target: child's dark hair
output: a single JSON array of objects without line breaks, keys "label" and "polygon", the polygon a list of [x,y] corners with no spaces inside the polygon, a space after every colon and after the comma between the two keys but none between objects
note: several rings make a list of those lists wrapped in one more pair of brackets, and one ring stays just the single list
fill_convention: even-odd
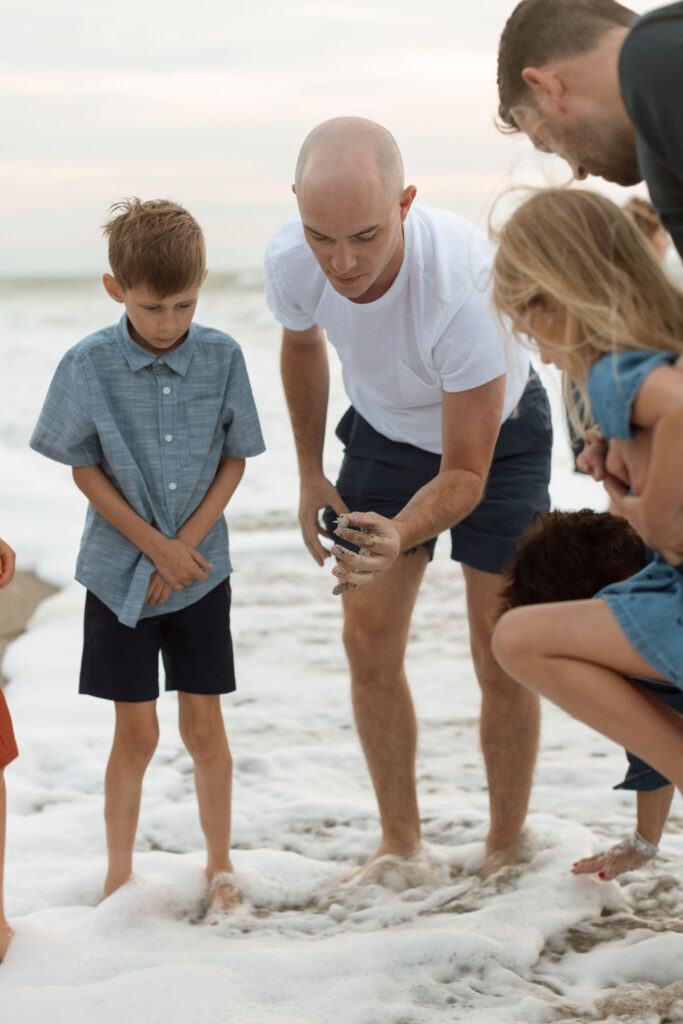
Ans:
[{"label": "child's dark hair", "polygon": [[588,508],[577,512],[555,511],[537,516],[532,526],[521,536],[519,551],[503,571],[504,582],[499,610],[500,615],[512,608],[523,605],[574,600],[589,599],[606,585],[628,578],[645,566],[646,558],[643,542],[626,520],[606,512],[598,513]]},{"label": "child's dark hair", "polygon": [[144,203],[134,197],[115,203],[108,211],[114,215],[103,227],[103,232],[109,239],[109,259],[113,275],[124,290],[145,284],[158,299],[178,293],[201,284],[204,275],[206,259],[203,233],[198,223],[183,207],[169,200],[151,200]]}]

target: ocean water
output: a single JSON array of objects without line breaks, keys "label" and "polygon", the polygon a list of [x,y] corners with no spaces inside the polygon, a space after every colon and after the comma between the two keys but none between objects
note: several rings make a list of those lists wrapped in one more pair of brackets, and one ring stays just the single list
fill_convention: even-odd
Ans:
[{"label": "ocean water", "polygon": [[[164,694],[158,703],[162,739],[145,778],[133,880],[106,901],[101,900],[105,863],[101,786],[113,728],[109,704],[77,695],[83,591],[71,578],[86,505],[65,468],[31,453],[26,444],[54,368],[62,352],[87,332],[119,316],[96,279],[0,282],[1,401],[0,406],[0,533],[16,547],[20,567],[32,568],[62,588],[36,611],[27,632],[9,647],[3,666],[21,754],[6,772],[9,809],[5,884],[7,913],[17,932],[0,972],[0,1014],[13,1024],[121,1024],[245,1024],[498,1024],[540,1022],[680,1020],[682,1005],[683,822],[677,797],[657,864],[611,883],[569,874],[572,861],[629,835],[634,823],[634,795],[609,789],[623,776],[623,752],[549,705],[544,708],[542,742],[531,807],[528,858],[483,882],[478,878],[488,817],[488,793],[477,740],[478,692],[469,656],[463,584],[442,543],[427,574],[414,616],[407,661],[420,727],[418,784],[426,847],[415,860],[351,886],[346,880],[378,843],[377,811],[351,718],[339,603],[331,594],[333,578],[310,559],[298,535],[296,464],[278,372],[278,330],[265,307],[259,273],[208,278],[196,319],[232,332],[244,348],[269,450],[251,462],[228,513],[235,566],[232,621],[239,689],[222,703],[235,764],[233,858],[244,901],[238,912],[215,929],[199,924],[205,902],[202,835],[197,818],[191,762],[178,736],[176,700]],[[560,507],[605,506],[601,488],[571,473],[556,380],[548,377],[558,431],[551,488]],[[334,361],[326,469],[332,477],[340,450],[331,433],[346,404]]]}]

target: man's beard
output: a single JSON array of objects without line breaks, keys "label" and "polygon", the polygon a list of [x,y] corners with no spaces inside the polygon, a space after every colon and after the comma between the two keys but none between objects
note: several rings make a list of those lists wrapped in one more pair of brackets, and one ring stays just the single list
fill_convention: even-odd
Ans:
[{"label": "man's beard", "polygon": [[578,162],[588,174],[599,177],[622,186],[630,186],[638,183],[643,179],[638,164],[635,143],[635,137],[631,128],[620,130],[611,122],[603,126],[589,123],[578,126],[565,137],[568,151],[580,154]]}]

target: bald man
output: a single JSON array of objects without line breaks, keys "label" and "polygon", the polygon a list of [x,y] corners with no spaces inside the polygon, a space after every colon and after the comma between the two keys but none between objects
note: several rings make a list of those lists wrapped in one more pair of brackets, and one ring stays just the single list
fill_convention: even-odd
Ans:
[{"label": "bald man", "polygon": [[[370,863],[386,855],[409,857],[420,848],[420,825],[415,780],[417,725],[403,663],[412,609],[438,534],[452,528],[452,557],[461,563],[465,579],[472,654],[482,693],[481,739],[490,789],[491,823],[486,847],[490,857],[511,858],[525,818],[537,747],[538,707],[536,698],[504,676],[491,656],[489,620],[499,594],[502,567],[514,554],[516,537],[538,511],[547,510],[551,433],[547,398],[524,356],[508,365],[505,348],[491,313],[488,290],[492,257],[488,241],[469,223],[451,212],[414,206],[415,186],[405,186],[401,156],[392,135],[381,126],[361,118],[335,118],[315,128],[303,142],[293,185],[300,214],[283,223],[269,243],[264,265],[268,306],[283,326],[282,375],[296,444],[301,482],[299,515],[304,541],[313,558],[322,565],[329,553],[320,538],[333,536],[336,517],[350,511],[370,514],[372,528],[390,541],[368,569],[354,550],[334,545],[344,608],[344,641],[351,673],[355,720],[379,804],[383,838]],[[346,451],[336,486],[324,476],[322,458],[328,396],[327,337],[339,355],[351,405],[336,429]]]},{"label": "bald man", "polygon": [[523,0],[514,9],[501,35],[498,58],[499,114],[505,130],[526,132],[538,149],[554,153],[566,159],[578,179],[593,175],[626,186],[646,180],[654,207],[683,257],[683,1],[658,8],[639,18],[633,11],[613,0]]}]

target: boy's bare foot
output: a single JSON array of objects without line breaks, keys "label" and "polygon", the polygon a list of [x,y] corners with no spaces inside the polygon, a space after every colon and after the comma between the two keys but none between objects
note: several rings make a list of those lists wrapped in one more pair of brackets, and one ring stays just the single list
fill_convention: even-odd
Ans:
[{"label": "boy's bare foot", "polygon": [[621,873],[642,867],[651,858],[637,850],[630,839],[624,840],[607,850],[590,857],[582,859],[575,863],[571,868],[573,874],[592,873],[597,873],[601,879],[606,881],[614,879]]},{"label": "boy's bare foot", "polygon": [[109,872],[105,880],[104,887],[104,897],[106,898],[110,896],[129,880],[132,876],[132,872],[124,875]]},{"label": "boy's bare foot", "polygon": [[4,959],[10,944],[14,931],[6,920],[0,918],[0,963]]},{"label": "boy's bare foot", "polygon": [[235,883],[234,875],[226,871],[217,872],[209,881],[209,905],[204,919],[206,924],[215,925],[235,910],[242,900],[241,895]]}]

